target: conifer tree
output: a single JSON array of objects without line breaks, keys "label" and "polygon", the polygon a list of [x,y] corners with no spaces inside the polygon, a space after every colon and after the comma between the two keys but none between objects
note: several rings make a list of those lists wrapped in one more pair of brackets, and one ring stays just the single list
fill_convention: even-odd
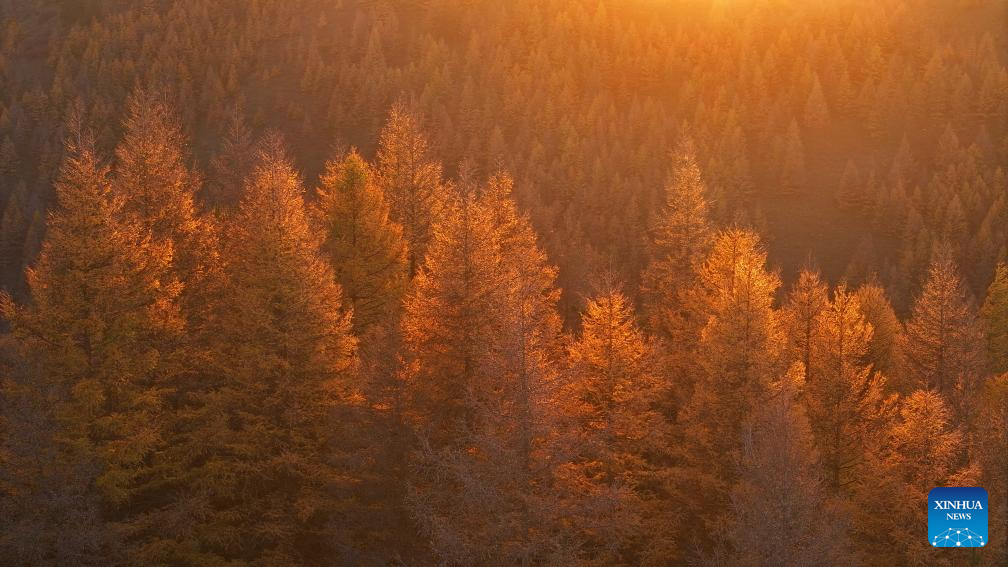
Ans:
[{"label": "conifer tree", "polygon": [[712,235],[708,213],[708,206],[705,195],[706,191],[696,159],[693,142],[686,137],[677,147],[674,159],[672,175],[665,192],[665,203],[653,232],[651,262],[644,276],[644,291],[649,303],[649,321],[654,331],[670,339],[683,339],[694,331],[685,319],[689,316],[690,300],[685,294],[692,285],[692,278],[710,246]]},{"label": "conifer tree", "polygon": [[800,363],[796,363],[783,378],[771,385],[771,398],[756,410],[751,423],[743,431],[739,478],[731,494],[733,522],[728,535],[733,547],[729,561],[734,565],[762,566],[783,561],[786,565],[850,564],[856,561],[855,549],[847,537],[847,519],[836,504],[831,502],[822,476],[810,426],[800,399],[803,382]]},{"label": "conifer tree", "polygon": [[662,475],[655,457],[670,440],[664,416],[656,409],[661,390],[667,387],[654,367],[655,358],[648,340],[637,327],[631,303],[621,292],[611,290],[589,301],[582,319],[581,337],[569,347],[571,379],[567,385],[571,398],[570,419],[578,437],[578,451],[570,464],[564,466],[561,475],[571,485],[579,504],[575,520],[588,536],[586,553],[592,561],[601,564],[633,564],[673,552],[670,502],[662,500]]},{"label": "conifer tree", "polygon": [[125,210],[150,230],[153,238],[160,242],[170,242],[174,250],[173,265],[175,276],[187,286],[182,297],[185,313],[190,320],[201,319],[210,300],[207,295],[217,267],[215,227],[199,215],[195,207],[194,196],[199,184],[198,176],[186,167],[185,140],[173,108],[157,95],[143,89],[133,92],[127,102],[123,139],[116,148],[113,187],[123,200]]},{"label": "conifer tree", "polygon": [[982,311],[987,333],[987,353],[989,368],[996,374],[1008,372],[1008,265],[1002,263],[996,267],[994,279],[988,288]]},{"label": "conifer tree", "polygon": [[766,271],[766,253],[757,234],[733,227],[718,234],[710,254],[700,269],[700,279],[709,315],[708,321],[702,332],[699,353],[702,372],[689,401],[678,416],[677,423],[682,432],[680,477],[677,481],[686,509],[682,538],[709,550],[714,546],[707,535],[723,529],[730,490],[736,480],[735,460],[738,455],[741,427],[750,418],[752,407],[765,399],[767,386],[777,372],[782,345],[778,314],[773,308],[773,297],[780,285],[779,277]]},{"label": "conifer tree", "polygon": [[946,396],[956,411],[960,411],[960,402],[976,392],[983,375],[984,359],[984,347],[983,332],[974,307],[950,253],[940,251],[931,262],[923,289],[914,304],[911,317],[907,323],[902,348],[905,361],[903,371],[913,378],[917,387],[934,389]]},{"label": "conifer tree", "polygon": [[[19,464],[37,474],[28,490],[31,500],[23,512],[28,519],[47,514],[61,522],[79,519],[79,504],[92,498],[98,511],[96,541],[82,542],[98,557],[137,561],[150,533],[143,532],[143,516],[158,506],[165,468],[157,457],[171,441],[166,428],[165,405],[181,367],[178,343],[183,327],[179,309],[180,285],[171,274],[172,250],[170,243],[158,242],[126,212],[123,200],[112,190],[108,167],[102,164],[86,140],[70,148],[56,185],[59,208],[52,214],[38,263],[26,273],[32,304],[18,308],[7,295],[3,300],[3,312],[30,363],[23,390],[27,403],[43,412],[37,419],[52,425],[51,437],[44,439],[50,449],[38,448],[40,455],[51,449],[49,466],[42,470],[32,469],[38,461],[30,456]],[[62,532],[78,528],[57,524],[54,531],[38,534],[41,562],[86,561],[87,549],[66,550],[59,541]]]},{"label": "conifer tree", "polygon": [[376,174],[378,182],[389,200],[392,218],[402,226],[409,248],[408,256],[410,273],[414,275],[423,258],[432,235],[431,228],[439,210],[442,170],[441,165],[430,157],[428,143],[422,131],[419,116],[401,104],[396,104],[390,111],[387,121],[381,131],[378,142]]},{"label": "conifer tree", "polygon": [[674,159],[672,175],[665,192],[665,203],[653,232],[651,244],[651,261],[643,276],[643,291],[646,306],[648,326],[652,333],[666,341],[669,352],[670,372],[676,377],[678,398],[689,397],[693,354],[700,331],[705,321],[699,302],[694,294],[697,271],[709,249],[712,238],[705,187],[696,159],[693,142],[686,137],[678,146]]},{"label": "conifer tree", "polygon": [[412,466],[411,453],[415,446],[415,436],[406,420],[409,404],[409,394],[404,376],[409,371],[403,364],[404,346],[397,316],[383,324],[373,325],[360,336],[360,385],[364,403],[350,406],[338,415],[337,420],[353,420],[357,427],[356,435],[368,444],[354,455],[357,463],[367,464],[364,472],[375,471],[379,474],[359,475],[362,481],[354,486],[355,498],[366,505],[357,507],[352,522],[360,528],[353,534],[354,546],[343,549],[352,549],[357,555],[348,557],[352,562],[393,561],[396,556],[407,556],[427,549],[427,541],[421,538],[407,504],[408,485]]},{"label": "conifer tree", "polygon": [[500,311],[503,286],[499,238],[489,212],[478,204],[474,195],[467,195],[446,207],[444,218],[435,225],[435,235],[430,252],[414,279],[413,288],[404,300],[403,336],[413,367],[410,373],[410,418],[418,432],[437,448],[450,439],[450,433],[463,426],[469,418],[463,399],[469,384],[476,382],[485,348],[494,344],[501,319]]},{"label": "conifer tree", "polygon": [[360,426],[358,434],[372,442],[361,458],[374,460],[374,468],[383,473],[359,484],[356,489],[369,503],[365,509],[371,514],[357,519],[368,532],[360,538],[371,543],[364,551],[386,558],[411,545],[405,535],[415,531],[405,508],[405,488],[410,434],[403,419],[405,393],[400,374],[401,335],[399,329],[402,299],[408,279],[406,246],[399,226],[389,220],[388,206],[380,189],[374,182],[372,171],[355,150],[339,161],[329,161],[321,180],[314,212],[325,236],[321,251],[332,262],[336,275],[353,310],[354,329],[361,341],[361,385],[369,407],[357,409],[341,419],[357,419]]},{"label": "conifer tree", "polygon": [[864,549],[863,560],[868,565],[885,565],[926,563],[939,564],[945,558],[936,558],[930,544],[919,535],[927,532],[927,510],[913,503],[926,502],[930,490],[937,486],[975,486],[978,481],[973,470],[957,468],[965,455],[962,431],[954,425],[954,415],[939,393],[920,390],[901,400],[898,414],[884,438],[878,454],[869,457],[853,496],[853,538]]},{"label": "conifer tree", "polygon": [[240,199],[244,181],[254,165],[256,145],[255,138],[246,123],[240,108],[235,108],[229,121],[226,136],[221,146],[221,150],[210,162],[208,182],[205,187],[205,200],[212,209],[228,209],[234,207]]},{"label": "conifer tree", "polygon": [[787,349],[787,357],[790,362],[801,362],[805,371],[806,381],[814,370],[812,363],[812,348],[818,332],[817,318],[829,306],[828,287],[822,282],[819,273],[805,269],[800,273],[799,278],[788,296],[781,314],[782,322],[786,327]]},{"label": "conifer tree", "polygon": [[510,180],[499,176],[492,179],[479,197],[470,192],[451,204],[435,228],[430,250],[405,303],[404,338],[412,357],[411,385],[416,395],[412,417],[423,442],[417,456],[413,486],[409,501],[422,531],[440,560],[451,563],[484,564],[572,561],[572,548],[560,525],[552,476],[559,448],[555,440],[560,391],[558,369],[560,323],[554,307],[559,293],[553,286],[554,270],[547,266],[526,218],[517,214],[510,197]]},{"label": "conifer tree", "polygon": [[351,314],[343,308],[341,291],[328,264],[320,257],[320,240],[310,228],[304,206],[300,179],[279,146],[263,148],[237,211],[227,226],[225,245],[226,293],[218,305],[212,363],[217,379],[202,395],[202,404],[191,422],[187,487],[190,498],[177,504],[191,521],[184,531],[166,544],[165,559],[184,562],[242,561],[275,564],[311,564],[331,559],[346,533],[333,532],[333,521],[353,517],[353,499],[348,490],[354,471],[338,464],[351,457],[359,440],[351,436],[355,423],[334,423],[335,412],[348,404],[355,387],[356,341],[351,332]]},{"label": "conifer tree", "polygon": [[156,238],[184,243],[195,230],[194,221],[195,214],[192,192],[196,180],[184,163],[184,142],[182,132],[172,109],[157,96],[144,90],[137,90],[129,97],[123,126],[124,136],[116,151],[115,183],[117,190],[126,200],[128,210],[149,225]]},{"label": "conifer tree", "polygon": [[866,182],[862,179],[857,167],[853,160],[849,160],[842,175],[837,195],[839,201],[844,208],[858,214],[864,214],[865,196],[865,190]]},{"label": "conifer tree", "polygon": [[865,321],[855,294],[848,291],[842,283],[834,292],[832,300],[816,319],[817,332],[811,346],[811,366],[814,378],[806,384],[808,410],[830,488],[835,491],[845,488],[860,477],[858,473],[865,451],[878,445],[888,423],[893,402],[885,394],[885,377],[863,362],[868,350],[872,335],[872,327]]},{"label": "conifer tree", "polygon": [[869,282],[862,285],[857,289],[856,294],[861,311],[866,321],[872,328],[872,335],[864,361],[888,377],[892,376],[896,370],[896,362],[899,358],[898,349],[899,337],[903,331],[903,327],[887,297],[885,291],[879,284]]},{"label": "conifer tree", "polygon": [[375,323],[384,322],[398,308],[407,283],[407,253],[400,226],[390,221],[388,208],[381,190],[374,182],[370,168],[356,151],[352,150],[341,162],[329,161],[320,181],[316,214],[325,231],[323,250],[335,269],[336,276],[353,311],[354,327],[358,335]]},{"label": "conifer tree", "polygon": [[911,183],[917,171],[917,166],[910,146],[909,137],[904,133],[890,169],[888,181],[893,185]]}]

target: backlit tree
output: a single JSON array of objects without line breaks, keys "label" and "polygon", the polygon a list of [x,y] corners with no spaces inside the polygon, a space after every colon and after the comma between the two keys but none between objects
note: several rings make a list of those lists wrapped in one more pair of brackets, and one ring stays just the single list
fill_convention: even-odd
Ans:
[{"label": "backlit tree", "polygon": [[392,218],[402,226],[409,248],[408,256],[410,273],[415,273],[423,258],[432,236],[432,225],[440,209],[441,165],[430,156],[427,140],[422,130],[418,115],[401,104],[396,104],[391,110],[379,137],[377,154],[376,179],[390,202]]},{"label": "backlit tree", "polygon": [[[183,327],[179,307],[180,283],[172,276],[172,243],[157,240],[127,212],[123,199],[113,190],[108,166],[102,163],[86,141],[70,150],[57,182],[58,208],[51,216],[38,263],[26,273],[32,304],[21,308],[5,295],[2,312],[32,364],[21,391],[53,428],[38,451],[41,457],[51,448],[53,462],[24,455],[20,465],[33,471],[23,512],[25,520],[45,514],[57,522],[80,520],[99,523],[90,528],[96,540],[82,543],[85,549],[68,549],[60,542],[63,532],[78,528],[58,523],[28,537],[39,542],[38,562],[86,562],[102,557],[138,561],[149,536],[144,519],[162,500],[166,469],[159,457],[174,440],[167,429],[166,400],[183,365],[179,342]],[[95,498],[99,517],[80,518],[78,507]],[[75,498],[63,498],[77,490]]]},{"label": "backlit tree", "polygon": [[332,522],[353,512],[346,490],[353,476],[341,462],[360,440],[354,440],[355,424],[334,422],[335,411],[350,403],[355,389],[356,341],[351,332],[351,319],[330,266],[321,258],[319,237],[309,227],[300,179],[279,147],[261,153],[237,211],[225,231],[226,293],[219,303],[212,360],[214,381],[206,389],[189,435],[190,462],[186,476],[188,498],[177,502],[178,512],[187,514],[191,523],[165,547],[165,560],[187,562],[243,561],[276,564],[314,563],[333,557],[341,534],[333,532]]},{"label": "backlit tree", "polygon": [[407,283],[407,253],[400,226],[390,221],[388,207],[380,188],[375,184],[370,167],[354,149],[340,162],[328,161],[318,191],[317,216],[326,234],[322,249],[335,269],[336,276],[354,313],[354,326],[359,334],[375,323],[383,322],[398,309]]}]

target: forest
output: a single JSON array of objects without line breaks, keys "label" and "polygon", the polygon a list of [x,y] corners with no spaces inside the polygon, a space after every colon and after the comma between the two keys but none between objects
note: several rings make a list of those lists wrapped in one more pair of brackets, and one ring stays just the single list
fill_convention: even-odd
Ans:
[{"label": "forest", "polygon": [[[991,0],[0,0],[0,565],[347,566],[897,566],[1008,565],[1008,2]],[[989,495],[989,537],[973,549],[937,549],[928,536],[928,493],[935,487],[983,487]]]}]

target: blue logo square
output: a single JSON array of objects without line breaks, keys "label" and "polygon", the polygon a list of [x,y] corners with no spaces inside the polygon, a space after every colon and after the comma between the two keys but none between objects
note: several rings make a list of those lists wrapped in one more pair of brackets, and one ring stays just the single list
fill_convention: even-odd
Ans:
[{"label": "blue logo square", "polygon": [[988,540],[988,494],[985,489],[977,487],[936,487],[929,492],[928,533],[929,542],[935,547],[984,547]]}]

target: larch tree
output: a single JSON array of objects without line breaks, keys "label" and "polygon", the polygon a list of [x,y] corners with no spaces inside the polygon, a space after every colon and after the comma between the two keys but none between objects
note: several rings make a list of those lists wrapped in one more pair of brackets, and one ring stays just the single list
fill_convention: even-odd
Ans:
[{"label": "larch tree", "polygon": [[973,467],[961,468],[966,452],[963,432],[955,424],[955,415],[938,392],[919,390],[901,400],[898,413],[882,440],[877,453],[870,456],[862,470],[861,478],[852,495],[852,536],[864,550],[863,560],[866,565],[923,564],[947,565],[948,559],[936,556],[931,546],[921,535],[927,533],[927,510],[919,503],[927,501],[928,491],[937,486],[977,486],[977,472]]},{"label": "larch tree", "polygon": [[431,157],[418,115],[401,104],[396,104],[391,109],[386,122],[380,133],[378,143],[376,173],[377,180],[390,203],[392,218],[402,226],[409,247],[408,262],[411,275],[415,273],[425,255],[428,244],[432,237],[432,225],[440,208],[442,184],[442,166]]},{"label": "larch tree", "polygon": [[568,448],[558,434],[559,409],[566,399],[562,390],[562,323],[556,308],[561,292],[556,286],[557,268],[550,264],[527,215],[519,212],[513,197],[513,181],[507,173],[496,173],[486,182],[480,193],[480,204],[488,210],[499,235],[503,274],[505,279],[504,326],[499,332],[503,356],[491,361],[490,372],[496,379],[483,384],[475,399],[484,424],[476,437],[483,453],[491,456],[502,447],[503,452],[487,462],[476,459],[473,471],[482,473],[505,499],[491,528],[505,543],[496,553],[506,562],[568,561],[574,549],[573,540],[558,512],[557,495],[553,485],[553,470]]},{"label": "larch tree", "polygon": [[182,298],[184,313],[191,323],[200,324],[209,307],[211,288],[216,282],[216,272],[219,268],[215,225],[200,215],[195,205],[195,194],[200,183],[198,176],[186,166],[186,142],[174,109],[160,96],[141,88],[130,95],[127,104],[123,138],[116,148],[113,175],[113,187],[123,200],[125,210],[150,230],[155,241],[170,242],[175,252],[172,260],[175,276],[186,285]]},{"label": "larch tree", "polygon": [[686,510],[684,541],[708,550],[714,545],[708,535],[723,529],[729,503],[729,493],[737,478],[736,467],[742,428],[749,418],[753,407],[765,399],[767,386],[778,372],[783,340],[778,314],[773,307],[774,296],[780,285],[779,276],[766,270],[766,252],[757,234],[743,229],[733,228],[718,233],[710,254],[698,272],[709,317],[701,335],[699,350],[701,372],[689,401],[676,418],[682,441],[678,449],[680,462],[678,484]]},{"label": "larch tree", "polygon": [[431,249],[415,277],[411,291],[404,300],[403,335],[409,359],[410,420],[420,436],[437,449],[448,441],[470,418],[465,406],[466,391],[482,370],[481,359],[494,344],[501,318],[499,301],[503,295],[500,239],[489,212],[479,205],[474,195],[466,195],[457,202],[449,203],[443,219],[436,224]]},{"label": "larch tree", "polygon": [[962,411],[961,403],[977,392],[983,377],[985,362],[983,330],[975,308],[953,260],[948,252],[939,252],[931,262],[923,289],[914,302],[911,317],[907,323],[901,350],[904,358],[903,372],[910,376],[917,388],[931,388],[943,394],[957,413]]},{"label": "larch tree", "polygon": [[353,311],[355,332],[361,334],[372,325],[386,322],[399,308],[408,281],[407,248],[403,240],[401,227],[389,220],[389,209],[381,190],[374,180],[370,167],[356,151],[352,150],[342,161],[329,161],[321,178],[315,213],[326,235],[322,250],[334,267],[336,276]]},{"label": "larch tree", "polygon": [[235,108],[231,114],[226,135],[221,145],[221,150],[214,156],[209,165],[208,180],[204,188],[204,200],[211,209],[226,210],[233,208],[239,202],[245,178],[249,175],[254,165],[256,149],[256,140],[251,130],[247,125],[240,108]]},{"label": "larch tree", "polygon": [[756,567],[771,564],[806,566],[856,563],[857,555],[847,536],[848,518],[836,502],[832,501],[820,468],[813,435],[801,400],[803,380],[800,363],[796,363],[782,378],[771,385],[769,399],[756,410],[751,422],[743,430],[739,467],[739,479],[731,492],[732,523],[727,536],[733,547],[728,551],[731,564]]},{"label": "larch tree", "polygon": [[409,378],[416,399],[412,417],[421,439],[409,501],[419,525],[442,562],[471,564],[530,563],[545,561],[571,561],[573,548],[560,526],[552,476],[560,447],[556,442],[556,422],[561,393],[559,387],[560,321],[554,307],[559,294],[554,286],[555,268],[549,267],[526,217],[518,214],[510,197],[510,179],[495,175],[479,195],[469,192],[450,205],[435,227],[433,241],[405,304],[404,339],[411,356]]},{"label": "larch tree", "polygon": [[474,501],[481,492],[485,498],[483,505],[496,508],[504,499],[499,496],[491,503],[485,476],[473,470],[475,462],[462,452],[467,447],[476,454],[476,437],[481,430],[481,413],[476,406],[481,385],[491,380],[489,360],[500,356],[499,339],[503,293],[499,237],[488,211],[481,207],[472,193],[453,203],[448,203],[441,219],[435,224],[433,240],[404,305],[403,335],[409,361],[407,366],[408,418],[419,441],[412,459],[407,506],[435,556],[445,563],[466,563],[489,562],[487,539],[493,529],[474,513]]},{"label": "larch tree", "polygon": [[187,244],[199,229],[193,195],[199,179],[185,164],[185,140],[174,110],[161,97],[146,90],[136,90],[128,99],[123,127],[124,135],[115,152],[114,186],[125,200],[127,210],[149,225],[154,236],[159,239],[169,239],[181,245]]},{"label": "larch tree", "polygon": [[817,333],[811,345],[811,365],[813,378],[806,383],[807,404],[809,415],[829,487],[834,491],[845,489],[860,477],[859,470],[864,458],[864,452],[879,444],[890,419],[894,402],[885,392],[885,377],[863,361],[868,351],[872,335],[872,326],[865,321],[857,297],[842,284],[834,290],[832,300],[816,319]]},{"label": "larch tree", "polygon": [[817,322],[819,315],[829,306],[828,287],[822,281],[819,273],[806,269],[800,273],[799,278],[788,295],[782,310],[781,318],[786,330],[786,355],[789,362],[801,362],[805,371],[806,381],[814,370],[812,364],[812,346],[819,330]]},{"label": "larch tree", "polygon": [[694,372],[690,363],[701,329],[706,321],[695,293],[697,272],[710,247],[713,236],[706,197],[706,189],[698,166],[692,141],[686,137],[679,145],[675,152],[672,174],[665,191],[665,203],[653,230],[651,244],[651,260],[643,275],[643,292],[650,332],[666,341],[669,352],[670,370],[679,382],[677,395],[681,398],[689,397],[690,379]]},{"label": "larch tree", "polygon": [[655,367],[653,347],[639,328],[629,299],[618,291],[610,290],[590,300],[582,317],[581,336],[569,346],[570,378],[566,385],[571,401],[567,416],[578,437],[578,451],[558,474],[570,486],[575,499],[574,521],[586,535],[586,553],[592,563],[609,565],[653,562],[677,554],[673,541],[675,512],[666,497],[662,463],[655,460],[669,441],[669,425],[658,407],[658,398],[667,386]]},{"label": "larch tree", "polygon": [[990,370],[997,374],[1008,372],[1008,265],[1003,263],[998,265],[995,271],[994,279],[988,288],[985,300],[982,309],[982,315],[986,325],[987,339],[987,356]]},{"label": "larch tree", "polygon": [[903,326],[896,314],[883,288],[876,283],[870,282],[859,286],[855,293],[862,313],[866,321],[872,328],[872,334],[867,353],[863,360],[888,377],[892,376],[896,371],[896,367],[899,356],[899,338],[903,330]]},{"label": "larch tree", "polygon": [[[24,519],[46,517],[44,532],[32,534],[37,559],[43,563],[86,563],[99,557],[137,562],[150,535],[144,517],[161,505],[164,495],[159,490],[168,472],[159,456],[172,441],[167,430],[165,406],[183,364],[177,347],[183,327],[179,306],[180,285],[173,275],[171,242],[159,242],[127,212],[123,199],[112,189],[109,168],[101,162],[88,142],[79,142],[69,151],[56,184],[58,207],[49,217],[48,229],[37,264],[26,273],[32,304],[19,308],[7,295],[2,302],[3,314],[28,358],[30,371],[22,377],[30,381],[17,388],[40,413],[39,422],[51,424],[51,435],[20,463],[34,474],[25,490]],[[61,538],[79,528],[62,522],[87,521],[94,539],[73,550]],[[81,506],[90,499],[97,508],[97,517],[81,517]]]},{"label": "larch tree", "polygon": [[413,531],[404,503],[410,438],[404,419],[406,393],[400,375],[401,336],[399,329],[402,299],[408,282],[407,251],[400,226],[389,219],[389,208],[369,166],[354,149],[340,160],[329,161],[321,178],[313,213],[324,235],[322,252],[332,264],[347,301],[353,309],[353,328],[361,343],[361,384],[368,406],[356,408],[340,419],[356,419],[361,426],[360,434],[378,442],[371,443],[362,459],[373,459],[383,474],[357,486],[360,496],[369,499],[371,516],[357,518],[372,531],[363,539],[372,541],[371,552],[381,554],[397,548],[390,543],[398,538],[401,550],[405,544],[403,534]]},{"label": "larch tree", "polygon": [[353,422],[335,422],[336,410],[355,402],[356,340],[351,331],[351,316],[330,266],[321,256],[320,239],[307,220],[300,178],[277,144],[261,152],[236,213],[227,225],[224,242],[226,290],[216,313],[212,359],[214,382],[207,386],[189,432],[190,463],[186,473],[187,497],[176,504],[189,522],[181,533],[166,536],[164,561],[199,562],[241,561],[274,564],[313,564],[333,557],[349,534],[333,529],[335,519],[354,517],[354,500],[347,485],[355,482],[355,472],[346,465],[362,440],[351,434],[357,429]]}]

